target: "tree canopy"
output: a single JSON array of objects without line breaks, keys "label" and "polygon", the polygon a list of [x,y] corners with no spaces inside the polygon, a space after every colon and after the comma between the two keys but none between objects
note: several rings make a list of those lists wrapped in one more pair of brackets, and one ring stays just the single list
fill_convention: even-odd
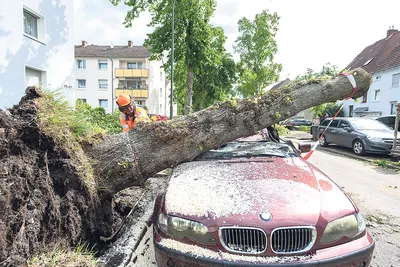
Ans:
[{"label": "tree canopy", "polygon": [[[144,45],[148,47],[152,53],[151,59],[161,59],[166,51],[168,60],[164,66],[168,74],[171,67],[172,13],[172,5],[174,2],[174,64],[176,77],[174,95],[183,113],[188,114],[193,108],[193,98],[195,94],[194,105],[196,109],[208,106],[215,100],[222,100],[224,95],[232,89],[235,75],[234,61],[230,55],[226,53],[224,46],[226,37],[222,28],[213,26],[210,21],[216,7],[216,0],[153,0],[149,1],[131,0],[123,3],[133,8],[127,13],[124,24],[128,27],[132,26],[131,21],[137,17],[142,11],[147,10],[151,13],[152,18],[149,26],[154,27],[154,31],[148,35]],[[115,5],[120,4],[122,0],[109,0]],[[218,78],[217,74],[225,74],[225,80]]]},{"label": "tree canopy", "polygon": [[238,91],[245,97],[256,94],[260,94],[265,87],[274,82],[278,81],[280,72],[282,69],[282,65],[274,62],[274,57],[277,51],[277,44],[275,40],[275,36],[278,30],[279,18],[276,12],[271,14],[268,10],[263,10],[261,13],[256,15],[254,21],[251,21],[244,17],[238,21],[240,35],[236,41],[235,52],[240,53],[240,61],[239,63],[240,69]]}]

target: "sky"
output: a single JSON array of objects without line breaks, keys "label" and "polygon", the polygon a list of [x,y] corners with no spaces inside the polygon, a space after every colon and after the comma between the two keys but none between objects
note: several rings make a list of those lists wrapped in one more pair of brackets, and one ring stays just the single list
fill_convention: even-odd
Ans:
[{"label": "sky", "polygon": [[[283,79],[288,78],[293,79],[298,75],[304,74],[308,68],[318,71],[328,62],[342,70],[367,46],[386,37],[386,33],[390,26],[399,29],[400,25],[399,17],[400,1],[394,0],[367,1],[362,0],[240,0],[217,0],[217,8],[211,22],[213,25],[223,27],[227,39],[225,47],[229,52],[233,53],[233,46],[238,35],[237,21],[244,16],[251,20],[264,9],[277,13],[280,17],[279,29],[276,36],[278,51],[274,61],[283,64],[283,69],[279,78]],[[140,17],[134,20],[131,28],[126,28],[122,23],[129,7],[122,5],[115,7],[107,0],[74,0],[75,44],[80,44],[83,39],[90,44],[105,45],[126,45],[128,40],[132,40],[135,45],[142,45],[148,33],[153,30],[146,25],[151,21],[150,13],[142,13]]]}]

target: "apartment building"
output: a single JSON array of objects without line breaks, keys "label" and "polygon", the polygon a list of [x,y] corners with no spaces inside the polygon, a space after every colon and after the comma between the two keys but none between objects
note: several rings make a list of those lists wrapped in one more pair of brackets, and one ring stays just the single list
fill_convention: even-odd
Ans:
[{"label": "apartment building", "polygon": [[138,105],[147,107],[149,113],[155,113],[163,115],[169,115],[169,88],[162,65],[161,61],[149,60],[151,54],[144,46],[134,46],[132,41],[128,41],[126,45],[122,46],[104,45],[88,45],[87,41],[82,41],[81,45],[75,45],[75,69],[74,76],[76,80],[75,85],[75,99],[80,99],[93,107],[103,107],[107,112],[111,112],[116,109],[115,98],[120,94],[125,93],[130,94]]},{"label": "apartment building", "polygon": [[346,116],[355,117],[367,116],[374,117],[386,115],[392,115],[396,114],[396,106],[400,101],[400,32],[392,26],[386,33],[386,37],[366,47],[360,54],[356,56],[346,69],[354,69],[358,67],[363,68],[372,75],[373,81],[367,93],[356,101],[352,99],[344,101],[344,111]]},{"label": "apartment building", "polygon": [[50,1],[46,0],[19,0],[7,1],[1,0],[0,5],[0,109],[8,108],[16,104],[24,94],[27,86],[38,85],[44,88],[53,89],[60,89],[68,100],[72,100],[72,87],[74,80],[71,76],[74,64],[74,47],[73,38],[74,34],[73,13],[73,0]]}]

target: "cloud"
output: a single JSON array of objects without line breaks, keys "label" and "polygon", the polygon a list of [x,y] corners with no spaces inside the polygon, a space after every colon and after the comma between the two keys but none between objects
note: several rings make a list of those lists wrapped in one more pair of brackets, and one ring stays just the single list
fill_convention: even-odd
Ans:
[{"label": "cloud", "polygon": [[[231,0],[217,0],[217,7],[211,22],[215,25],[223,27],[227,37],[226,48],[229,52],[233,51],[232,46],[238,35],[237,26],[238,20],[243,17],[253,20],[255,15],[267,9],[271,12],[277,12],[280,17],[279,29],[276,38],[278,45],[278,52],[276,56],[276,61],[283,64],[284,70],[281,76],[293,78],[298,75],[306,72],[308,67],[319,71],[325,63],[329,62],[343,68],[365,47],[385,37],[389,25],[395,25],[397,29],[400,25],[396,25],[400,1],[381,0],[378,5],[367,5],[361,0],[329,0],[325,1],[315,0],[247,0],[243,1]],[[146,26],[150,21],[150,14],[145,12],[138,18],[133,21],[132,27],[128,29],[122,24],[129,7],[122,5],[115,7],[107,0],[74,0],[75,20],[75,43],[79,44],[82,39],[94,44],[111,44],[118,45],[125,44],[130,38],[136,45],[141,45],[151,29]]]}]

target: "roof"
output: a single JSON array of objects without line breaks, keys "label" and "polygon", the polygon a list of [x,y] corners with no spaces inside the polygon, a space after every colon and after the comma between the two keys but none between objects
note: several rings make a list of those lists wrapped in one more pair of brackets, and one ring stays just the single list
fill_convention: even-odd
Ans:
[{"label": "roof", "polygon": [[110,57],[117,58],[150,58],[151,54],[148,49],[143,46],[115,46],[114,45],[112,49],[109,45],[89,45],[85,46],[79,45],[75,45],[75,57],[106,57],[106,58]]},{"label": "roof", "polygon": [[392,29],[388,31],[388,37],[384,38],[365,48],[345,69],[353,69],[359,67],[363,68],[370,73],[375,73],[387,70],[396,67],[400,66],[400,32]]},{"label": "roof", "polygon": [[264,92],[272,90],[275,90],[283,86],[285,86],[290,83],[291,80],[288,77],[287,79],[280,81],[276,83],[270,85],[263,89]]}]

